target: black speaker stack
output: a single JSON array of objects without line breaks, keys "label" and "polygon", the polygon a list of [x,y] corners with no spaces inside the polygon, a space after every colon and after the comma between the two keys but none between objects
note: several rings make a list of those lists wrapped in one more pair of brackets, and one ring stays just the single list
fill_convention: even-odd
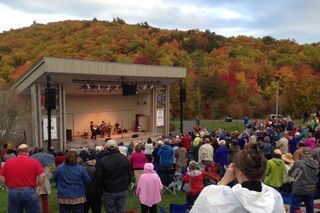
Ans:
[{"label": "black speaker stack", "polygon": [[52,88],[47,89],[45,91],[45,105],[46,109],[51,110],[56,109],[56,89]]}]

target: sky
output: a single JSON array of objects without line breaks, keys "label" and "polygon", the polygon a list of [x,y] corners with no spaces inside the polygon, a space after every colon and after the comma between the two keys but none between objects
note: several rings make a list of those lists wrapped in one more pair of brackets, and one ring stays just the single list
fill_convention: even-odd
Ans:
[{"label": "sky", "polygon": [[48,0],[0,0],[0,32],[26,27],[30,26],[34,21],[45,24],[46,23],[67,20],[91,20],[96,17],[99,20],[106,20],[110,21],[114,18],[118,17],[122,19],[127,23],[132,24],[140,23],[146,21],[151,26],[163,29],[179,29],[184,30],[195,29],[204,30],[209,29],[211,32],[228,37],[233,36],[244,35],[256,37],[271,36],[277,39],[287,39],[294,40],[301,44],[307,43],[320,42],[320,0]]}]

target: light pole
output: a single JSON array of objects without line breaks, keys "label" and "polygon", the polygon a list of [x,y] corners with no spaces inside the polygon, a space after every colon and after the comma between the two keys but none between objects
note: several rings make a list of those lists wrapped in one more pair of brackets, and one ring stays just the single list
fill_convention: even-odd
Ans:
[{"label": "light pole", "polygon": [[278,122],[279,106],[279,89],[280,83],[279,85],[280,76],[278,75],[275,76],[276,82],[276,123],[278,126]]}]

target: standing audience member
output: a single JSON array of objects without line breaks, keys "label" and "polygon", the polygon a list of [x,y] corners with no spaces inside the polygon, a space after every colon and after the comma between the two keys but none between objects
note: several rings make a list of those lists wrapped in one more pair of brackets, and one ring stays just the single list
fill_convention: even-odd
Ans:
[{"label": "standing audience member", "polygon": [[313,160],[311,150],[308,146],[303,149],[303,156],[302,160],[295,161],[293,167],[289,171],[289,175],[293,177],[294,179],[292,191],[292,198],[290,208],[290,212],[293,213],[299,210],[301,202],[303,201],[305,205],[307,213],[314,211],[314,195],[316,187],[317,175],[319,171],[319,165],[317,161]]},{"label": "standing audience member", "polygon": [[195,201],[204,187],[203,182],[203,177],[201,172],[199,169],[199,164],[195,161],[190,161],[189,164],[189,170],[185,175],[183,178],[183,184],[189,184],[190,186],[190,191],[186,196],[187,202],[189,206],[191,209]]},{"label": "standing audience member", "polygon": [[282,186],[283,176],[286,171],[285,165],[282,159],[281,158],[281,152],[279,149],[275,149],[277,150],[274,150],[274,157],[271,159],[267,161],[267,167],[264,179],[264,183],[267,185],[272,187],[278,190]]},{"label": "standing audience member", "polygon": [[178,142],[178,147],[180,147],[176,150],[175,154],[176,160],[176,171],[180,173],[182,173],[182,169],[186,167],[187,159],[187,149],[184,147],[183,146],[181,142],[179,144]]},{"label": "standing audience member", "polygon": [[54,180],[56,184],[57,188],[57,200],[59,205],[60,213],[83,212],[84,210],[84,203],[86,202],[85,191],[85,186],[90,183],[90,178],[84,167],[78,164],[79,158],[78,152],[74,150],[70,150],[65,156],[65,162],[57,167],[56,171],[54,175]]},{"label": "standing audience member", "polygon": [[88,161],[85,164],[85,168],[91,180],[91,181],[86,187],[85,193],[86,197],[86,202],[84,208],[84,213],[88,213],[91,207],[92,213],[100,213],[101,211],[101,190],[96,187],[95,180],[96,162],[98,161],[93,157],[95,156],[90,156]]},{"label": "standing audience member", "polygon": [[187,133],[183,135],[185,136],[182,137],[182,141],[183,147],[187,149],[188,152],[192,144],[191,143],[192,137],[188,134]]},{"label": "standing audience member", "polygon": [[283,183],[280,189],[280,191],[285,192],[289,194],[291,194],[292,190],[292,184],[294,179],[288,175],[288,171],[292,168],[294,162],[293,157],[291,153],[287,153],[283,155],[282,154],[282,159],[285,163],[285,166],[286,170],[283,176]]},{"label": "standing audience member", "polygon": [[144,166],[144,165],[147,161],[146,155],[142,151],[142,144],[140,143],[135,145],[135,151],[131,154],[130,158],[130,162],[132,166],[132,170],[143,170]]},{"label": "standing audience member", "polygon": [[111,139],[107,141],[106,145],[107,151],[106,155],[98,161],[96,168],[96,181],[97,187],[101,188],[105,207],[107,213],[113,213],[115,208],[116,213],[121,213],[125,212],[126,202],[128,191],[128,187],[131,181],[131,173],[130,164],[127,158],[122,154],[118,150],[117,142]]},{"label": "standing audience member", "polygon": [[269,136],[265,136],[264,139],[264,146],[263,151],[266,159],[269,160],[273,157],[272,151],[273,153],[273,148],[271,142],[270,143],[270,138]]},{"label": "standing audience member", "polygon": [[149,163],[153,162],[152,161],[152,154],[154,147],[153,148],[153,143],[151,139],[152,138],[148,138],[147,142],[145,144],[145,148],[144,152],[146,156]]},{"label": "standing audience member", "polygon": [[119,152],[124,155],[127,156],[128,149],[127,148],[123,143],[124,142],[120,142],[119,145]]},{"label": "standing audience member", "polygon": [[290,140],[289,141],[289,150],[291,154],[294,154],[295,150],[296,152],[298,142],[302,139],[300,139],[300,134],[301,133],[297,132],[293,135],[295,136]]},{"label": "standing audience member", "polygon": [[63,151],[58,151],[56,156],[55,159],[55,165],[56,167],[63,163],[64,161],[64,155]]},{"label": "standing audience member", "polygon": [[303,152],[302,154],[304,147],[305,147],[303,142],[301,140],[299,143],[298,141],[297,148],[297,149],[294,153],[293,157],[294,161],[301,160],[303,157]]},{"label": "standing audience member", "polygon": [[55,169],[55,160],[54,156],[50,154],[45,152],[42,148],[39,148],[37,153],[31,155],[31,158],[38,160],[45,172],[45,178],[44,182],[41,187],[37,188],[37,193],[41,198],[42,213],[48,213],[49,211],[49,196],[51,193],[51,188],[50,181],[52,178],[52,171],[50,171]]},{"label": "standing audience member", "polygon": [[153,164],[151,163],[146,163],[144,166],[144,173],[141,175],[137,186],[136,193],[139,199],[141,206],[141,212],[144,213],[156,213],[157,211],[157,204],[161,202],[161,193],[163,189],[163,186],[161,182],[160,178],[157,173],[153,170],[154,168]]},{"label": "standing audience member", "polygon": [[204,144],[200,146],[198,153],[198,161],[200,164],[205,165],[209,163],[213,163],[214,154],[214,150],[212,145],[211,144],[210,138],[206,137],[204,140]]},{"label": "standing audience member", "polygon": [[239,146],[237,141],[236,139],[232,139],[229,150],[229,162],[233,162],[233,159],[236,153],[240,151],[240,146]]},{"label": "standing audience member", "polygon": [[219,163],[220,165],[219,170],[220,168],[220,176],[222,177],[224,174],[225,170],[225,166],[229,165],[228,164],[228,148],[226,146],[226,142],[225,140],[221,140],[220,142],[220,146],[215,153],[214,157],[215,163]]},{"label": "standing audience member", "polygon": [[38,161],[29,157],[29,147],[25,144],[21,144],[18,148],[18,156],[14,158],[8,160],[0,171],[0,182],[5,183],[8,190],[8,213],[13,213],[26,211],[28,213],[40,213],[39,199],[36,192],[36,188],[41,187],[43,183],[45,178],[45,174],[43,169]]},{"label": "standing audience member", "polygon": [[159,149],[158,154],[159,158],[159,162],[161,166],[172,166],[174,162],[173,156],[174,152],[172,146],[170,146],[170,142],[169,139],[165,139],[164,145],[162,145]]},{"label": "standing audience member", "polygon": [[161,147],[163,144],[164,143],[160,140],[158,141],[157,141],[152,154],[153,159],[153,163],[155,166],[159,164],[159,157],[158,152]]},{"label": "standing audience member", "polygon": [[2,145],[0,161],[4,162],[4,157],[7,153],[7,150],[8,144],[4,144]]},{"label": "standing audience member", "polygon": [[281,137],[279,141],[277,142],[275,147],[281,151],[281,154],[284,154],[288,152],[288,140],[285,135],[285,132],[281,132],[280,134],[280,138]]},{"label": "standing audience member", "polygon": [[12,148],[8,148],[5,155],[4,156],[3,161],[4,159],[4,163],[5,162],[10,159],[16,157],[16,153],[15,155],[16,151]]},{"label": "standing audience member", "polygon": [[[265,173],[267,163],[262,153],[258,152],[257,144],[246,147],[241,151],[236,154],[232,164],[230,165],[221,181],[216,185],[210,185],[204,188],[195,202],[193,207],[190,212],[193,213],[222,213],[231,212],[244,213],[248,212],[253,213],[259,212],[270,213],[284,213],[285,211],[281,195],[274,189],[262,183],[262,180]],[[238,183],[231,188],[227,185],[236,180]]]},{"label": "standing audience member", "polygon": [[316,141],[315,137],[314,137],[312,132],[309,132],[308,134],[308,138],[304,141],[305,147],[308,147],[312,150],[314,150],[316,146]]}]

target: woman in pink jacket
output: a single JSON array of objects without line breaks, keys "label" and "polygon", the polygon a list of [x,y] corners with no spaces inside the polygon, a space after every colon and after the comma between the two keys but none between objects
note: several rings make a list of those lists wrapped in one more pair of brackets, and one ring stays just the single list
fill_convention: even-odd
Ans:
[{"label": "woman in pink jacket", "polygon": [[141,206],[141,212],[144,213],[156,213],[157,211],[157,204],[162,201],[161,200],[161,191],[163,190],[163,186],[160,179],[158,175],[153,169],[154,167],[152,163],[146,163],[144,166],[144,172],[140,177],[136,191],[136,193],[139,198]]},{"label": "woman in pink jacket", "polygon": [[130,158],[130,162],[132,166],[132,170],[143,170],[144,166],[147,161],[147,159],[144,152],[142,152],[142,143],[141,145],[140,143],[135,146],[135,151],[131,154]]}]

